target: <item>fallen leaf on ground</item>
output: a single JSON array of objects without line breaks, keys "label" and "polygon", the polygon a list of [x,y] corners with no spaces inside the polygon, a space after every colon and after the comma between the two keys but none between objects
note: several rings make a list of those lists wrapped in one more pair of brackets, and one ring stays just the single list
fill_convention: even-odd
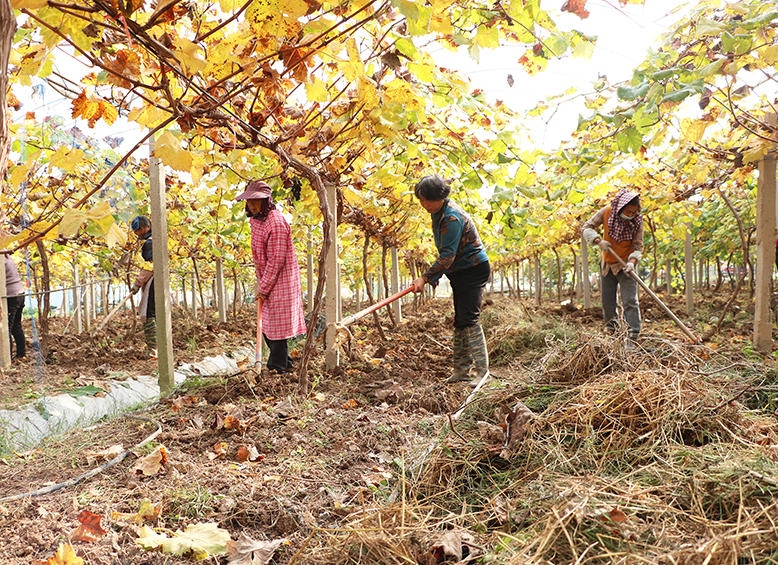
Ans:
[{"label": "fallen leaf on ground", "polygon": [[248,446],[239,446],[237,453],[237,457],[238,461],[243,462],[249,461],[254,462],[264,459],[264,455],[260,454],[259,453],[254,445],[250,445]]},{"label": "fallen leaf on ground", "polygon": [[138,460],[130,470],[135,474],[142,474],[146,476],[150,476],[158,474],[167,461],[167,452],[164,446],[160,446],[148,455]]},{"label": "fallen leaf on ground", "polygon": [[241,531],[238,541],[231,541],[227,542],[227,553],[229,558],[228,565],[266,565],[272,558],[276,550],[282,545],[291,543],[286,539],[280,539],[269,541],[258,541],[254,540]]},{"label": "fallen leaf on ground", "polygon": [[350,399],[342,405],[342,408],[346,409],[357,408],[358,404],[356,400],[354,399]]},{"label": "fallen leaf on ground", "polygon": [[32,562],[32,565],[83,565],[83,559],[77,556],[72,545],[61,542],[54,556],[49,558],[46,560],[36,560]]},{"label": "fallen leaf on ground", "polygon": [[221,457],[226,456],[228,448],[228,444],[224,442],[214,444],[214,452],[206,452],[207,457],[211,460]]},{"label": "fallen leaf on ground", "polygon": [[101,537],[107,533],[100,525],[101,520],[101,516],[93,513],[87,510],[83,510],[77,518],[81,525],[76,528],[70,536],[72,540],[90,542],[98,541]]},{"label": "fallen leaf on ground", "polygon": [[220,555],[226,553],[227,543],[231,539],[228,531],[220,528],[214,523],[199,523],[188,526],[184,531],[178,530],[172,533],[172,538],[164,534],[159,534],[144,524],[140,529],[137,543],[147,549],[161,548],[163,552],[175,555],[183,555],[191,551],[196,559],[203,559],[209,556]]},{"label": "fallen leaf on ground", "polygon": [[143,524],[145,522],[155,522],[159,517],[163,505],[162,501],[155,506],[149,499],[144,498],[140,503],[138,512],[124,514],[116,512],[111,516],[115,519],[119,519],[119,518],[139,524]]},{"label": "fallen leaf on ground", "polygon": [[98,461],[109,461],[124,452],[123,444],[115,444],[101,451],[91,451],[86,453],[87,464],[91,465]]}]

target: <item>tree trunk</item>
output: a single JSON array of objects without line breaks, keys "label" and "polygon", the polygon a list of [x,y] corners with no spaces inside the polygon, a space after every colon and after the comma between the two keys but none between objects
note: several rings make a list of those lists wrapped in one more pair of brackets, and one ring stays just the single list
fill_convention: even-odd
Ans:
[{"label": "tree trunk", "polygon": [[[8,165],[8,157],[10,146],[7,97],[8,87],[8,66],[12,43],[16,28],[16,21],[9,0],[0,0],[0,68],[3,72],[0,72],[0,179],[5,178]],[[2,215],[6,216],[3,210]]]},{"label": "tree trunk", "polygon": [[[387,297],[391,296],[391,293],[388,280],[387,269],[387,263],[386,259],[389,246],[384,242],[382,245],[382,255],[381,272],[384,291],[384,296]],[[397,327],[397,321],[395,318],[394,313],[392,308],[388,306],[386,309],[388,312],[390,321],[393,328]]]},{"label": "tree trunk", "polygon": [[722,286],[723,280],[723,275],[721,267],[721,262],[717,255],[715,262],[717,270],[717,277],[715,286],[713,290],[714,294],[718,292]]},{"label": "tree trunk", "polygon": [[[719,318],[715,326],[707,333],[702,337],[703,341],[707,341],[719,331],[720,327],[736,298],[739,292],[746,275],[744,268],[739,275],[733,293],[723,309]],[[743,263],[748,264],[749,259],[748,244],[746,235],[743,226],[742,220],[736,209],[729,199],[719,187],[717,187],[719,193],[731,211],[737,222],[744,259]]]},{"label": "tree trunk", "polygon": [[654,226],[652,221],[649,216],[645,216],[651,234],[652,242],[652,248],[653,262],[652,273],[649,279],[648,285],[651,289],[652,285],[655,291],[658,290],[658,280],[657,276],[658,270],[657,247]]},{"label": "tree trunk", "polygon": [[51,290],[50,279],[50,270],[48,256],[45,246],[42,240],[36,240],[36,246],[40,256],[42,269],[41,289],[43,293],[42,300],[39,298],[39,317],[41,354],[45,360],[48,356],[49,350],[50,331],[49,328],[49,315],[51,306],[50,295]]},{"label": "tree trunk", "polygon": [[196,283],[199,293],[200,301],[202,309],[203,323],[204,325],[206,318],[206,306],[204,298],[203,288],[202,283],[197,264],[195,257],[192,257],[193,266],[195,279]]},{"label": "tree trunk", "polygon": [[556,258],[557,274],[557,302],[561,303],[562,271],[561,260],[556,248],[551,248]]}]

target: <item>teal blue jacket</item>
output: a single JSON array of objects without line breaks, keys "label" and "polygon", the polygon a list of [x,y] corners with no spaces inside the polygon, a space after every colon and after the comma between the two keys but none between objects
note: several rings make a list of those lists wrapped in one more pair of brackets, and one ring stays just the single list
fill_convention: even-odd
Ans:
[{"label": "teal blue jacket", "polygon": [[447,274],[469,268],[479,264],[488,262],[488,256],[478,234],[475,224],[466,212],[458,205],[447,198],[442,207],[437,213],[431,215],[434,240],[439,255],[435,262],[422,276],[430,284],[436,284],[443,274]]}]

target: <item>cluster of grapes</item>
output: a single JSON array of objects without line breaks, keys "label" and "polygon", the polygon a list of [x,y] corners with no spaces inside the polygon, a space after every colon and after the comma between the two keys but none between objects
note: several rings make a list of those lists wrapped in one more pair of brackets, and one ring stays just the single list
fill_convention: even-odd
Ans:
[{"label": "cluster of grapes", "polygon": [[291,190],[294,201],[299,201],[301,196],[302,184],[301,180],[298,178],[293,178]]}]

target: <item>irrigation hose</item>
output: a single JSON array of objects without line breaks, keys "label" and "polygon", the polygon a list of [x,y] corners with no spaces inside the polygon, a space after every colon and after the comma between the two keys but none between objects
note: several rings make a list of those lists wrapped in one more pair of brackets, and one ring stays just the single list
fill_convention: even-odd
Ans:
[{"label": "irrigation hose", "polygon": [[86,479],[90,478],[119,463],[125,459],[127,455],[154,440],[162,431],[161,424],[153,419],[144,416],[125,414],[124,417],[148,422],[157,426],[157,430],[141,442],[136,445],[131,449],[127,450],[104,464],[81,475],[61,483],[25,493],[0,498],[0,503],[10,501],[46,494],[74,485]]}]

